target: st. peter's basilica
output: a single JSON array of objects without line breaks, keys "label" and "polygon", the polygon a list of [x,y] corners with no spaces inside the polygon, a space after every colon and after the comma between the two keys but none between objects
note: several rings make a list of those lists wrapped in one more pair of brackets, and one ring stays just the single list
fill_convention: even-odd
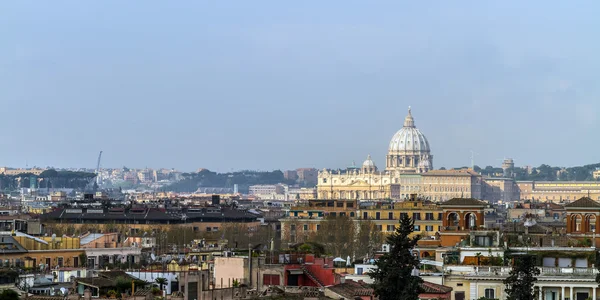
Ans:
[{"label": "st. peter's basilica", "polygon": [[403,199],[414,193],[419,193],[421,189],[421,178],[420,174],[425,173],[433,169],[433,157],[430,152],[430,145],[424,134],[416,126],[409,106],[407,115],[404,121],[404,126],[394,134],[389,144],[388,153],[386,157],[386,167],[384,171],[379,171],[369,154],[361,166],[352,166],[344,170],[331,171],[326,169],[318,173],[318,198],[323,199],[357,199],[361,200],[376,199]]}]

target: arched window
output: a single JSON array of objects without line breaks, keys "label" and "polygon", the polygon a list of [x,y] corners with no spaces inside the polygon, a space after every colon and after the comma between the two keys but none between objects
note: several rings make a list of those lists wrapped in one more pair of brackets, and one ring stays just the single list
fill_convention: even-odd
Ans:
[{"label": "arched window", "polygon": [[459,217],[458,213],[454,212],[452,212],[447,215],[448,220],[448,225],[451,226],[458,226],[460,217]]},{"label": "arched window", "polygon": [[471,228],[476,227],[476,221],[477,217],[476,216],[474,213],[468,213],[466,214],[465,215],[465,222],[464,224],[465,228]]},{"label": "arched window", "polygon": [[588,217],[588,226],[587,231],[590,232],[594,233],[596,230],[596,216],[592,215],[591,215],[589,216]]},{"label": "arched window", "polygon": [[574,224],[573,228],[575,232],[581,232],[582,230],[582,222],[583,220],[581,215],[575,215],[573,218],[573,224]]}]

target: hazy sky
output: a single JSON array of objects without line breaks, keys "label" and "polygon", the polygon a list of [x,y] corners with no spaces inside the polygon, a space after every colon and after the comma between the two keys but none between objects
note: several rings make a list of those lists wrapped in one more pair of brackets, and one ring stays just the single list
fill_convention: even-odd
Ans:
[{"label": "hazy sky", "polygon": [[0,120],[0,165],[17,166],[94,167],[98,152],[104,150],[103,167],[173,167],[189,171],[201,167],[222,171],[234,169],[285,169],[301,167],[336,168],[362,162],[370,152],[377,165],[383,169],[389,140],[402,125],[407,108],[411,104],[416,124],[430,141],[435,167],[470,165],[470,150],[477,152],[476,165],[499,164],[504,157],[513,157],[517,165],[577,165],[599,162],[600,122],[600,2],[542,1],[385,1],[77,1],[18,1],[0,2]]}]

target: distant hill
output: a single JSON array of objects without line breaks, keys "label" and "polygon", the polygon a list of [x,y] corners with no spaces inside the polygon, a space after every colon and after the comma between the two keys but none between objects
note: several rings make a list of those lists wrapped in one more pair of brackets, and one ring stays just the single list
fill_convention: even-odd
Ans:
[{"label": "distant hill", "polygon": [[[563,167],[555,167],[544,164],[530,169],[519,167],[515,167],[512,171],[516,180],[523,181],[591,181],[595,180],[593,177],[593,172],[600,167],[600,163],[565,168]],[[485,168],[481,168],[475,165],[474,170],[485,176],[495,176],[503,173],[502,168],[487,166]]]},{"label": "distant hill", "polygon": [[218,187],[233,188],[236,183],[238,186],[238,190],[243,193],[247,192],[250,185],[265,184],[276,184],[280,183],[289,184],[293,184],[294,181],[285,180],[283,173],[279,170],[268,172],[246,171],[223,173],[218,173],[207,170],[202,170],[197,173],[186,173],[182,174],[183,179],[163,188],[162,190],[178,192],[193,192],[202,187]]}]

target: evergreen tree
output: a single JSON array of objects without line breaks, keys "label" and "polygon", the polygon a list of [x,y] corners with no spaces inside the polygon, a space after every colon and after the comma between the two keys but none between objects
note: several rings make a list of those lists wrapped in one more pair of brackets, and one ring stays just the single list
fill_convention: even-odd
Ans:
[{"label": "evergreen tree", "polygon": [[528,255],[517,256],[514,260],[512,269],[509,274],[509,276],[503,281],[506,286],[505,292],[507,293],[507,300],[534,300],[535,298],[533,287],[538,275],[540,274],[539,269],[535,267],[536,257],[528,254]]},{"label": "evergreen tree", "polygon": [[399,226],[394,233],[387,238],[387,242],[390,246],[390,252],[383,255],[376,262],[377,269],[370,272],[369,275],[374,281],[374,291],[380,300],[417,300],[421,291],[421,284],[423,281],[420,277],[412,275],[414,269],[418,268],[419,264],[419,259],[413,255],[411,251],[416,245],[420,237],[418,236],[412,238],[408,236],[414,231],[414,221],[406,215],[402,215]]}]

